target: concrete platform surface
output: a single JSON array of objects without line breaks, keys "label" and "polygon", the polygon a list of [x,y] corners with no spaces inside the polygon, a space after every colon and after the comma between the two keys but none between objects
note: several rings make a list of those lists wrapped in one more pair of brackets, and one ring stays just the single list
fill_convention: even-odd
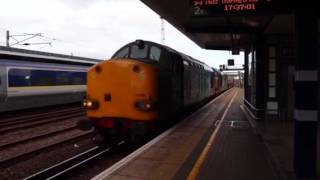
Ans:
[{"label": "concrete platform surface", "polygon": [[278,175],[270,162],[261,140],[255,133],[246,117],[240,107],[243,94],[243,90],[238,88],[234,88],[227,91],[178,124],[162,134],[125,158],[92,179],[101,179],[120,180],[125,179],[133,180],[150,179],[154,180],[175,179],[257,179],[277,179]]}]

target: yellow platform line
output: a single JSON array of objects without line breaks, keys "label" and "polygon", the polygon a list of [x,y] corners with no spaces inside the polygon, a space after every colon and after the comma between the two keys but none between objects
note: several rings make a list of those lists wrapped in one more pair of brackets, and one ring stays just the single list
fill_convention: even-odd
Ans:
[{"label": "yellow platform line", "polygon": [[231,106],[231,105],[235,98],[238,93],[238,88],[237,90],[233,96],[227,107],[222,116],[221,120],[220,120],[218,125],[210,137],[208,142],[202,151],[195,164],[189,174],[187,178],[187,180],[195,180],[199,173],[199,171],[203,163],[207,156],[211,146],[213,143],[216,137],[217,133],[220,129],[223,122]]}]

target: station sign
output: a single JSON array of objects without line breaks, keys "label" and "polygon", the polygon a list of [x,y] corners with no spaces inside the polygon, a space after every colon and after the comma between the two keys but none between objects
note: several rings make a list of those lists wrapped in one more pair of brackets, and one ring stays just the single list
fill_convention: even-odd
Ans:
[{"label": "station sign", "polygon": [[191,9],[192,13],[192,16],[215,16],[236,15],[269,15],[286,13],[292,11],[294,1],[286,0],[190,0]]}]

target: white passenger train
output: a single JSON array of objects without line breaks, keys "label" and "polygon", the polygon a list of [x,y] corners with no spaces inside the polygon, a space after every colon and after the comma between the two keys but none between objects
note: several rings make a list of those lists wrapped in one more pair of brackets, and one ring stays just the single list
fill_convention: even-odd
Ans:
[{"label": "white passenger train", "polygon": [[89,67],[100,60],[77,57],[38,52],[32,51],[25,51],[21,52],[22,50],[3,47],[0,47],[0,113],[8,111],[39,107],[51,105],[63,104],[75,102],[79,102],[84,98],[86,89],[86,72]]}]

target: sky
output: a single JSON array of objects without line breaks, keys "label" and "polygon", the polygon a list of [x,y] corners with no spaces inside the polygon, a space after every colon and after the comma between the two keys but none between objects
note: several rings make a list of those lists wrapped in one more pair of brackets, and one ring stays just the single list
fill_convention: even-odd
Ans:
[{"label": "sky", "polygon": [[[29,46],[19,45],[13,45],[16,41],[10,37],[10,43],[12,47],[43,51],[71,55],[102,59],[108,59],[120,48],[126,44],[137,39],[142,39],[161,43],[161,21],[159,15],[154,12],[139,0],[26,0],[0,0],[0,45],[6,46],[6,31],[9,30],[11,35],[18,40],[22,40],[31,36],[14,36],[29,33],[41,33],[41,37],[37,36],[29,40],[24,41],[30,44]],[[228,59],[235,59],[235,64],[243,64],[243,54],[232,56],[230,51],[224,51],[206,50],[201,48],[194,43],[187,37],[165,21],[164,25],[165,31],[165,39],[164,44],[172,48],[189,55],[213,67],[218,68],[220,64],[226,64]]]}]

